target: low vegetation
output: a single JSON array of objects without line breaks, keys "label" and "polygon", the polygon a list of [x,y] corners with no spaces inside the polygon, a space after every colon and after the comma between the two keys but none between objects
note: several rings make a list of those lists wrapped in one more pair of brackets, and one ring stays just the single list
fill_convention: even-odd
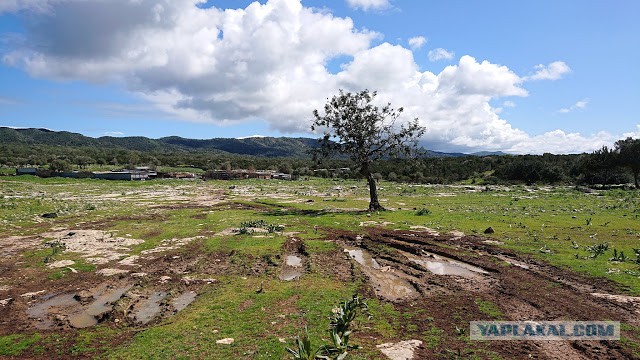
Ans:
[{"label": "low vegetation", "polygon": [[[491,292],[455,297],[438,294],[429,299],[396,304],[377,297],[362,269],[342,252],[343,242],[359,244],[376,255],[383,269],[400,251],[371,234],[381,230],[391,234],[414,234],[422,231],[470,235],[476,247],[489,246],[497,253],[518,254],[519,258],[551,265],[566,272],[609,284],[607,290],[630,296],[640,296],[639,216],[640,196],[635,190],[607,189],[586,191],[576,186],[478,185],[422,185],[379,180],[380,204],[390,211],[366,211],[370,198],[365,180],[312,178],[293,182],[256,180],[119,182],[84,179],[66,179],[5,176],[0,178],[0,238],[7,255],[2,264],[7,270],[0,283],[0,300],[11,298],[26,309],[28,301],[41,302],[40,294],[26,301],[21,294],[53,288],[60,293],[102,281],[96,272],[132,256],[155,257],[130,271],[148,273],[149,279],[138,281],[146,286],[156,286],[162,276],[171,276],[169,297],[189,288],[197,292],[196,300],[177,314],[143,325],[131,323],[124,300],[118,303],[117,314],[92,328],[52,331],[35,329],[24,311],[5,317],[0,328],[0,356],[65,358],[84,357],[123,359],[156,358],[230,358],[259,359],[322,356],[338,358],[347,352],[349,359],[385,359],[375,345],[407,339],[420,339],[426,354],[442,357],[508,358],[508,351],[495,345],[468,341],[466,332],[469,319],[508,319],[510,314],[503,298]],[[50,234],[85,229],[99,229],[107,239],[141,239],[108,265],[91,263],[80,253],[70,252]],[[530,294],[552,294],[565,288],[549,278],[540,283],[516,282],[511,286]],[[278,280],[289,256],[299,256],[303,275],[292,281]],[[638,328],[625,322],[623,347],[630,350],[638,340]],[[450,254],[464,251],[451,240],[434,240],[431,248]],[[517,268],[508,262],[495,260],[495,269]],[[75,263],[62,268],[49,268],[52,263],[65,260]],[[348,299],[332,315],[328,313],[341,299]],[[467,259],[483,259],[476,252],[466,251]],[[371,319],[353,314],[368,309]],[[216,342],[225,339],[234,339],[230,345]],[[46,213],[57,213],[55,218],[41,217]],[[537,296],[534,300],[547,301],[546,295]],[[483,234],[490,226],[495,233]],[[354,343],[363,346],[355,352]]]}]

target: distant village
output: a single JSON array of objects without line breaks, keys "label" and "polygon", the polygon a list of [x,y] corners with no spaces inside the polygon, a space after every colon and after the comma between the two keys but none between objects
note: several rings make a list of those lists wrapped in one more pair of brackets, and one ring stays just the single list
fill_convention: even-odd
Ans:
[{"label": "distant village", "polygon": [[297,180],[300,176],[269,170],[247,170],[243,169],[235,170],[212,170],[202,174],[198,174],[190,172],[162,172],[154,170],[148,167],[137,167],[133,169],[125,169],[109,171],[69,171],[57,172],[45,169],[41,169],[33,167],[16,168],[16,175],[31,175],[41,177],[88,178],[110,180],[120,180],[131,181],[136,180],[171,179],[182,179],[223,180],[246,179],[256,179]]}]

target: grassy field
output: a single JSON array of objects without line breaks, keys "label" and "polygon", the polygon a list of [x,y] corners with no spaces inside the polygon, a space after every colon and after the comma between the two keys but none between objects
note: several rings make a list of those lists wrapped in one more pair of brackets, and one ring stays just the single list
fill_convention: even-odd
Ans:
[{"label": "grassy field", "polygon": [[[327,340],[328,315],[333,307],[363,288],[363,282],[342,279],[339,268],[332,273],[322,266],[324,260],[343,254],[337,243],[325,239],[334,230],[360,232],[369,227],[406,230],[428,228],[443,234],[455,231],[487,237],[501,247],[586,276],[612,280],[624,294],[640,296],[640,193],[617,190],[591,192],[571,187],[414,185],[380,182],[380,201],[389,211],[370,213],[362,210],[368,206],[368,190],[364,181],[312,179],[297,182],[253,180],[231,181],[192,181],[164,180],[139,182],[0,176],[0,238],[35,236],[62,229],[99,229],[110,236],[145,240],[130,247],[127,256],[143,255],[173,239],[191,239],[187,246],[169,249],[172,256],[184,258],[193,277],[215,276],[215,282],[199,287],[197,299],[182,312],[144,327],[126,327],[110,323],[83,330],[43,331],[25,329],[15,332],[5,323],[0,338],[0,356],[43,356],[53,351],[54,355],[121,359],[162,358],[243,358],[252,359],[287,358],[284,349],[307,327],[314,344]],[[411,316],[429,320],[428,314],[408,313],[385,301],[373,297],[369,299],[372,319],[357,318],[355,341],[366,346],[352,355],[352,359],[384,359],[374,346],[380,339],[393,339],[401,332],[420,333],[427,346],[436,349],[445,330],[435,324],[426,329],[409,329]],[[46,259],[75,261],[75,272],[91,274],[103,266],[90,263],[78,253],[57,252],[52,248],[44,246],[22,250],[16,270],[29,271],[30,277],[46,276],[46,284],[63,286],[79,276],[68,268],[49,269]],[[307,258],[306,274],[297,281],[284,282],[276,279],[292,236],[303,241]],[[502,318],[504,312],[488,299],[472,298],[479,311],[491,318]],[[475,358],[500,358],[490,351],[461,340],[462,348],[475,348]],[[1,277],[0,287],[20,287],[12,278]],[[262,221],[264,230],[255,233],[248,222]],[[221,259],[225,270],[211,270],[213,259]],[[217,339],[235,338],[232,345],[218,345]],[[44,213],[56,213],[56,218],[42,218]],[[208,261],[198,261],[196,256],[207,256]],[[634,326],[626,325],[631,332],[638,332]],[[358,272],[347,266],[345,272]],[[166,256],[157,261],[171,261]],[[485,235],[489,226],[494,232]]]}]

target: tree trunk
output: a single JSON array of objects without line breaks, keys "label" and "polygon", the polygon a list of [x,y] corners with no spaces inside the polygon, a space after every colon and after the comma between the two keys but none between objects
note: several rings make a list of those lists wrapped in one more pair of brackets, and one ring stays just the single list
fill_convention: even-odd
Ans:
[{"label": "tree trunk", "polygon": [[639,183],[638,180],[639,175],[640,171],[640,169],[633,169],[633,173],[635,186],[636,189],[640,189]]},{"label": "tree trunk", "polygon": [[380,204],[378,199],[377,188],[376,182],[372,174],[368,171],[367,170],[367,175],[366,173],[369,188],[370,196],[369,212],[370,211],[381,211],[386,210]]}]

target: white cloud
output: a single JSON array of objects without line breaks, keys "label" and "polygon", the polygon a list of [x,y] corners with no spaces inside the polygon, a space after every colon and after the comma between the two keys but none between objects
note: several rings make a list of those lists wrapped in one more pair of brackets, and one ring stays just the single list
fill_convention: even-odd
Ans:
[{"label": "white cloud", "polygon": [[504,101],[502,104],[503,107],[510,108],[516,107],[516,106],[515,102],[508,100],[509,101]]},{"label": "white cloud", "polygon": [[117,131],[108,131],[103,133],[104,136],[123,136],[124,134],[123,132]]},{"label": "white cloud", "polygon": [[449,60],[453,59],[454,55],[454,53],[442,48],[436,48],[438,49],[429,50],[428,55],[429,60],[433,62],[441,60]]},{"label": "white cloud", "polygon": [[561,61],[556,61],[546,65],[540,64],[535,67],[536,71],[533,75],[522,78],[526,81],[533,80],[531,81],[544,80],[555,80],[559,79],[564,75],[571,72],[570,67],[565,63]]},{"label": "white cloud", "polygon": [[372,10],[381,10],[389,8],[391,5],[389,0],[346,0],[348,5],[352,8],[357,9],[361,9],[365,11]]},{"label": "white cloud", "polygon": [[423,36],[417,36],[410,38],[408,41],[409,46],[414,50],[418,49],[425,45],[427,43],[427,39]]},{"label": "white cloud", "polygon": [[[404,120],[418,117],[427,130],[423,140],[430,149],[461,151],[496,150],[519,152],[572,152],[591,151],[617,138],[604,133],[587,136],[557,130],[534,136],[514,127],[500,116],[500,108],[494,108],[489,104],[500,102],[507,108],[510,100],[504,97],[527,97],[526,80],[556,79],[569,68],[552,64],[538,68],[538,73],[529,77],[521,77],[505,66],[464,56],[438,73],[421,70],[408,47],[386,43],[372,45],[380,34],[356,29],[351,19],[336,17],[327,12],[304,7],[299,0],[271,0],[263,4],[255,2],[243,9],[198,8],[199,0],[52,0],[39,2],[50,8],[45,12],[31,12],[22,18],[27,22],[26,41],[14,46],[3,58],[5,63],[26,70],[33,76],[53,79],[104,82],[116,81],[164,113],[188,121],[222,125],[255,120],[265,121],[272,129],[287,133],[309,132],[312,109],[320,109],[326,100],[341,88],[354,92],[365,88],[378,91],[380,103],[390,102],[405,109]],[[353,59],[344,64],[337,73],[331,73],[326,66],[335,58]],[[144,108],[120,108],[111,106],[107,110],[147,114]]]},{"label": "white cloud", "polygon": [[588,104],[589,99],[585,99],[578,101],[569,107],[558,110],[559,113],[569,113],[573,111],[586,108]]}]

